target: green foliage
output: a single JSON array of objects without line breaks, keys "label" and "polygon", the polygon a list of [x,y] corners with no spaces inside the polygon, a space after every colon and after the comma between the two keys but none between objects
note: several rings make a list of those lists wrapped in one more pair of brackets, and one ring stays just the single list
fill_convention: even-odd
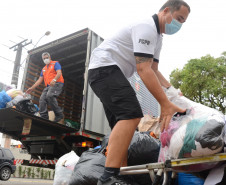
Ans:
[{"label": "green foliage", "polygon": [[42,168],[40,174],[41,172],[41,179],[43,179],[44,175],[44,170]]},{"label": "green foliage", "polygon": [[50,180],[51,176],[51,171],[49,169],[47,172],[47,176]]},{"label": "green foliage", "polygon": [[40,167],[36,168],[36,170],[39,174],[40,170]]},{"label": "green foliage", "polygon": [[35,178],[35,175],[34,168],[32,168],[31,177],[34,178]]},{"label": "green foliage", "polygon": [[176,69],[172,71],[170,76],[170,80],[171,84],[173,84],[174,87],[178,89],[181,85],[182,83],[181,79],[182,81],[181,70],[177,69]]},{"label": "green foliage", "polygon": [[31,172],[32,174],[31,169],[31,167],[28,167],[27,170],[27,175],[29,179],[31,176]]},{"label": "green foliage", "polygon": [[182,70],[177,69],[171,72],[170,79],[170,83],[176,88],[180,88],[183,94],[190,99],[194,101],[205,105],[219,110],[223,113],[225,113],[226,81],[226,52],[223,52],[221,57],[215,58],[209,55],[204,56],[199,59],[193,59],[189,60]]},{"label": "green foliage", "polygon": [[22,178],[25,178],[26,176],[26,166],[23,171],[22,169]]},{"label": "green foliage", "polygon": [[18,174],[20,178],[22,175],[22,166],[17,167],[19,168],[18,170]]},{"label": "green foliage", "polygon": [[39,177],[39,173],[41,169],[42,168],[39,167],[35,168],[37,173],[34,174],[36,175],[34,176]]},{"label": "green foliage", "polygon": [[18,177],[23,178],[36,178],[45,179],[49,179],[53,178],[52,173],[54,176],[55,171],[53,170],[54,171],[47,169],[38,167],[37,169],[37,167],[25,166],[27,167],[19,165],[17,167],[18,173]]},{"label": "green foliage", "polygon": [[49,177],[50,177],[50,171],[48,170],[44,170],[44,173],[43,178],[46,179]]}]

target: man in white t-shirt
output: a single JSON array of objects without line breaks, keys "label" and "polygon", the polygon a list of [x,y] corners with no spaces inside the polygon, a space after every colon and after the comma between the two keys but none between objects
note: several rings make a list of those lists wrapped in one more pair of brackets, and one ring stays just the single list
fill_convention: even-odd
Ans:
[{"label": "man in white t-shirt", "polygon": [[162,7],[158,13],[144,20],[128,26],[121,30],[114,36],[106,40],[92,52],[89,68],[88,82],[95,93],[100,99],[103,104],[104,109],[112,131],[108,143],[108,154],[106,160],[104,173],[98,181],[98,185],[130,184],[122,180],[118,174],[121,166],[127,165],[127,151],[135,130],[143,114],[135,93],[127,79],[136,71],[137,72],[147,88],[157,100],[161,107],[161,113],[160,117],[161,123],[161,130],[167,129],[172,116],[177,112],[183,112],[186,111],[176,106],[169,101],[162,88],[169,88],[171,85],[158,70],[159,57],[162,44],[162,34],[175,34],[186,20],[190,12],[190,8],[188,4],[181,0],[168,0]]}]

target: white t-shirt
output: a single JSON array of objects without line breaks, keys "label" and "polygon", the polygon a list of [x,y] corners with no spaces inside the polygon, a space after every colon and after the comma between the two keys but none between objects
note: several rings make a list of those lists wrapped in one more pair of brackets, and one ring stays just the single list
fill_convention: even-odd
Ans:
[{"label": "white t-shirt", "polygon": [[101,67],[113,65],[117,65],[121,69],[123,73],[127,78],[131,77],[136,70],[136,61],[135,56],[154,58],[154,61],[158,62],[161,49],[162,45],[162,36],[159,31],[159,27],[158,18],[156,14],[151,17],[147,19],[126,27],[119,31],[117,34],[110,38],[103,41],[98,47],[93,50],[90,61],[89,69],[93,69]]}]

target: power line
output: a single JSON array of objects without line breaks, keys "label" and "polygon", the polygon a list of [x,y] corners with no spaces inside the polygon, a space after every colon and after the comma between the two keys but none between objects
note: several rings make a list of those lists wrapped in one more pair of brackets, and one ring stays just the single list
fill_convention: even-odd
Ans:
[{"label": "power line", "polygon": [[11,40],[8,40],[11,42],[15,44],[17,43]]},{"label": "power line", "polygon": [[13,63],[15,63],[15,62],[2,56],[0,56],[2,58]]},{"label": "power line", "polygon": [[4,46],[8,48],[10,47],[4,44],[1,44]]},{"label": "power line", "polygon": [[[14,65],[15,62],[2,56],[0,56],[2,58],[13,63]],[[24,63],[25,60],[26,62],[26,57],[24,60],[20,66],[23,70],[24,68],[25,67],[21,65]]]}]

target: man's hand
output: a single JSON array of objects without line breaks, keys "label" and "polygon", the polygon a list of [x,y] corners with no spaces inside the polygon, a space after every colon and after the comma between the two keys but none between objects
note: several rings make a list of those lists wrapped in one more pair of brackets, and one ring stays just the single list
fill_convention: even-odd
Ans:
[{"label": "man's hand", "polygon": [[33,91],[33,88],[31,87],[28,89],[27,89],[26,93],[29,94]]},{"label": "man's hand", "polygon": [[170,122],[173,116],[176,112],[185,112],[186,110],[187,109],[182,109],[173,104],[174,103],[169,102],[166,104],[161,106],[161,113],[160,118],[161,128],[161,132],[163,132],[163,131],[168,129],[169,125]]},{"label": "man's hand", "polygon": [[50,83],[50,86],[54,86],[56,82],[57,81],[52,80]]}]

